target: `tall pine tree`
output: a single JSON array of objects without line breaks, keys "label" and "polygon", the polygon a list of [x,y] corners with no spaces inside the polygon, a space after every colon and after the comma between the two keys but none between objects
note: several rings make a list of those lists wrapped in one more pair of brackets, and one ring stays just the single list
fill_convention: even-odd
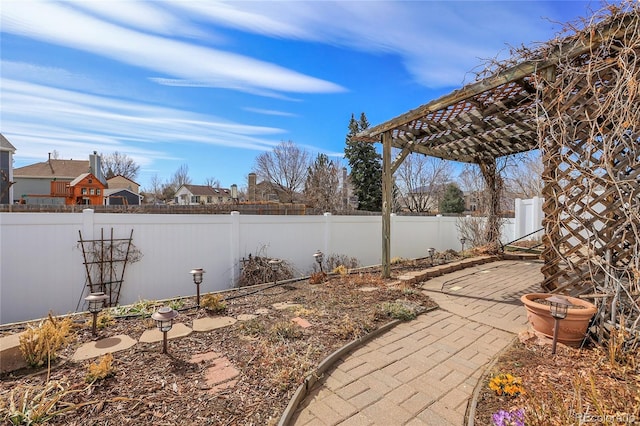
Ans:
[{"label": "tall pine tree", "polygon": [[365,113],[362,113],[359,120],[356,120],[353,113],[348,126],[349,132],[346,137],[345,157],[348,161],[351,171],[350,179],[359,202],[358,210],[375,211],[381,211],[382,203],[382,172],[381,155],[377,153],[373,144],[366,142],[352,140],[357,133],[370,127]]},{"label": "tall pine tree", "polygon": [[440,213],[463,213],[465,209],[464,196],[463,192],[455,183],[451,183],[447,185],[443,198],[440,203]]}]

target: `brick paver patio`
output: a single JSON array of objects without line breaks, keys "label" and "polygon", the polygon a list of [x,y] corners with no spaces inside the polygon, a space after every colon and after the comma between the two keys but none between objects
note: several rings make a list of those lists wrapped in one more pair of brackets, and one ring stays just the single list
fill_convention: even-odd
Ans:
[{"label": "brick paver patio", "polygon": [[316,386],[303,402],[290,423],[300,426],[351,425],[463,425],[465,412],[473,391],[486,366],[496,354],[511,343],[517,332],[527,328],[526,312],[519,299],[522,294],[538,291],[542,276],[540,262],[499,261],[447,274],[425,282],[422,287],[441,308],[422,315],[416,319],[399,325],[342,358]]}]

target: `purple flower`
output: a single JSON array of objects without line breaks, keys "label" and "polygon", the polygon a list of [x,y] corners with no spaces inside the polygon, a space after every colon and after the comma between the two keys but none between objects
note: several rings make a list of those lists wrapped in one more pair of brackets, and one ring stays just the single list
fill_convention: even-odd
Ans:
[{"label": "purple flower", "polygon": [[525,409],[521,408],[516,410],[511,411],[501,410],[496,413],[492,414],[492,419],[495,426],[525,426],[524,419],[524,410]]}]

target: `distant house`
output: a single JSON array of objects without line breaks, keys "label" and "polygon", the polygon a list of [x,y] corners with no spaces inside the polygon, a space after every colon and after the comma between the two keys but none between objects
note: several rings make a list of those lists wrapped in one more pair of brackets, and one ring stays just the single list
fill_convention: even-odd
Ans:
[{"label": "distant house", "polygon": [[12,183],[14,178],[13,167],[13,155],[15,152],[15,148],[0,132],[0,204],[8,204],[13,202],[13,194],[14,188]]},{"label": "distant house", "polygon": [[132,180],[121,175],[117,175],[107,179],[107,185],[108,187],[105,191],[104,205],[138,205],[142,204],[143,196],[139,194],[140,185]]},{"label": "distant house", "polygon": [[[14,169],[14,201],[26,200],[30,203],[37,203],[39,199],[42,204],[66,204],[69,194],[66,186],[83,174],[90,173],[106,187],[106,180],[102,173],[100,156],[95,152],[89,156],[89,161],[83,160],[66,160],[52,159],[50,155],[47,161],[37,163]],[[101,200],[98,204],[102,204]]]},{"label": "distant house", "polygon": [[117,175],[107,179],[107,185],[109,189],[127,189],[132,192],[136,194],[140,192],[140,185],[132,180],[128,178],[121,175]]},{"label": "distant house", "polygon": [[[69,183],[65,204],[70,205],[103,205],[103,196],[106,185],[90,173],[84,173]],[[57,182],[52,182],[52,187],[55,183]]]},{"label": "distant house", "polygon": [[205,185],[197,185],[185,184],[179,188],[175,195],[176,204],[181,205],[205,205],[230,203],[232,202],[231,191],[226,188],[215,188]]},{"label": "distant house", "polygon": [[267,181],[257,182],[257,175],[254,173],[249,173],[248,178],[247,197],[247,201],[252,202],[273,202],[277,203],[282,202],[288,202],[289,198],[289,195],[279,188]]}]

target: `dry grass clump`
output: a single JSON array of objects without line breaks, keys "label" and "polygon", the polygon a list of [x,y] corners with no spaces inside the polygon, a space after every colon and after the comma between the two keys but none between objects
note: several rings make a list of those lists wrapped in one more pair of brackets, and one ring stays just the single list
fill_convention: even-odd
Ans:
[{"label": "dry grass clump", "polygon": [[356,322],[349,314],[345,314],[335,325],[332,329],[333,334],[342,339],[349,340],[354,340],[361,337],[375,329],[371,322],[361,323]]},{"label": "dry grass clump", "polygon": [[98,362],[89,364],[88,369],[87,375],[85,377],[85,381],[88,383],[93,383],[100,380],[113,376],[115,372],[115,369],[113,365],[113,356],[110,352],[101,357]]},{"label": "dry grass clump", "polygon": [[204,295],[200,301],[200,306],[210,312],[217,313],[226,311],[227,307],[226,303],[221,295],[215,294],[208,294]]},{"label": "dry grass clump", "polygon": [[290,340],[297,339],[302,337],[302,331],[301,327],[297,324],[289,320],[283,320],[279,321],[272,325],[268,332],[268,336],[269,340],[274,341]]},{"label": "dry grass clump", "polygon": [[[102,311],[97,315],[96,326],[97,329],[104,329],[111,325],[115,324],[115,320],[112,314],[108,311]],[[87,320],[85,325],[88,327],[92,327],[93,321],[92,317]]]},{"label": "dry grass clump", "polygon": [[45,424],[56,416],[73,408],[61,408],[61,403],[63,399],[72,393],[80,391],[77,389],[73,390],[66,381],[52,380],[44,384],[30,385],[20,385],[13,389],[10,394],[8,405],[4,406],[0,406],[0,419],[12,425],[22,425]]},{"label": "dry grass clump", "polygon": [[51,314],[44,320],[36,327],[30,327],[19,337],[19,343],[21,352],[29,366],[34,367],[40,367],[51,362],[57,358],[57,352],[69,341],[72,322],[69,317],[63,319],[55,318]]},{"label": "dry grass clump", "polygon": [[318,272],[312,274],[309,279],[309,283],[312,284],[319,284],[323,283],[326,279],[326,273],[322,272]]}]

